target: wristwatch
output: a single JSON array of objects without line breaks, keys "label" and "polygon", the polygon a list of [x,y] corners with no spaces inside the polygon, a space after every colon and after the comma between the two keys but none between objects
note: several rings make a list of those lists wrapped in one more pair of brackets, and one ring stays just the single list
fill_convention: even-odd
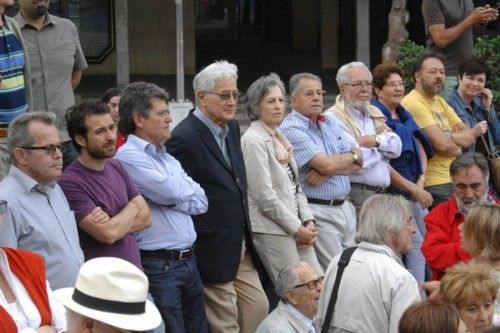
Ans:
[{"label": "wristwatch", "polygon": [[360,163],[360,159],[358,154],[354,151],[352,150],[348,151],[353,155],[354,161],[354,163],[362,167],[362,164]]},{"label": "wristwatch", "polygon": [[378,147],[380,146],[380,137],[379,135],[375,135],[375,147],[379,148]]}]

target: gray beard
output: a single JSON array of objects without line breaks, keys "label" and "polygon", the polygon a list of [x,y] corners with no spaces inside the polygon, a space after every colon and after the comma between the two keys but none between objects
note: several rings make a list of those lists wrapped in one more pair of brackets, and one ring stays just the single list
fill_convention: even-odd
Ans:
[{"label": "gray beard", "polygon": [[489,202],[488,192],[486,191],[481,197],[473,202],[469,203],[466,203],[460,199],[456,196],[455,197],[459,211],[465,216],[467,216],[471,209],[477,205],[480,204],[484,204]]}]

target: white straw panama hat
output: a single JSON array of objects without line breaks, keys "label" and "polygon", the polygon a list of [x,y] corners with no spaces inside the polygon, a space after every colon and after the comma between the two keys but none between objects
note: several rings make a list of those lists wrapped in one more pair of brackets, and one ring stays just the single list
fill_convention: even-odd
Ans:
[{"label": "white straw panama hat", "polygon": [[100,257],[85,262],[80,269],[76,283],[75,288],[64,288],[54,291],[55,297],[68,308],[80,314],[120,329],[136,331],[152,330],[161,324],[161,315],[153,303],[147,299],[148,287],[148,281],[146,275],[134,265],[122,259],[109,257]]}]

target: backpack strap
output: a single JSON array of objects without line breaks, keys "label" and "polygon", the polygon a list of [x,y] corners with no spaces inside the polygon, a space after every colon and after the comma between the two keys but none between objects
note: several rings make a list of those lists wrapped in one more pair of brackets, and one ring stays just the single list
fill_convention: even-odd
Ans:
[{"label": "backpack strap", "polygon": [[352,255],[357,248],[358,247],[352,247],[345,249],[342,253],[338,263],[338,268],[334,284],[323,323],[321,333],[327,333],[330,326],[330,323],[332,319],[336,301],[337,301],[340,282],[345,268],[348,264]]}]

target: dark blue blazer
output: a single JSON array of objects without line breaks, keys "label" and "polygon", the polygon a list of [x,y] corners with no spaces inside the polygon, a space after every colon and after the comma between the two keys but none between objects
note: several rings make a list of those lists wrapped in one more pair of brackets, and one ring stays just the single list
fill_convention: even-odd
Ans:
[{"label": "dark blue blazer", "polygon": [[[235,280],[240,261],[242,238],[245,234],[249,238],[249,219],[247,197],[247,186],[245,166],[240,145],[240,132],[238,123],[234,120],[228,123],[229,131],[226,140],[226,144],[230,157],[232,167],[228,166],[218,145],[213,135],[205,124],[195,117],[192,109],[187,118],[180,122],[172,132],[172,136],[165,144],[167,151],[181,163],[186,173],[202,186],[208,199],[208,211],[204,214],[192,216],[197,234],[197,239],[195,245],[195,253],[197,257],[199,270],[204,283],[225,283]],[[252,250],[251,240],[247,237],[247,246]]]}]

